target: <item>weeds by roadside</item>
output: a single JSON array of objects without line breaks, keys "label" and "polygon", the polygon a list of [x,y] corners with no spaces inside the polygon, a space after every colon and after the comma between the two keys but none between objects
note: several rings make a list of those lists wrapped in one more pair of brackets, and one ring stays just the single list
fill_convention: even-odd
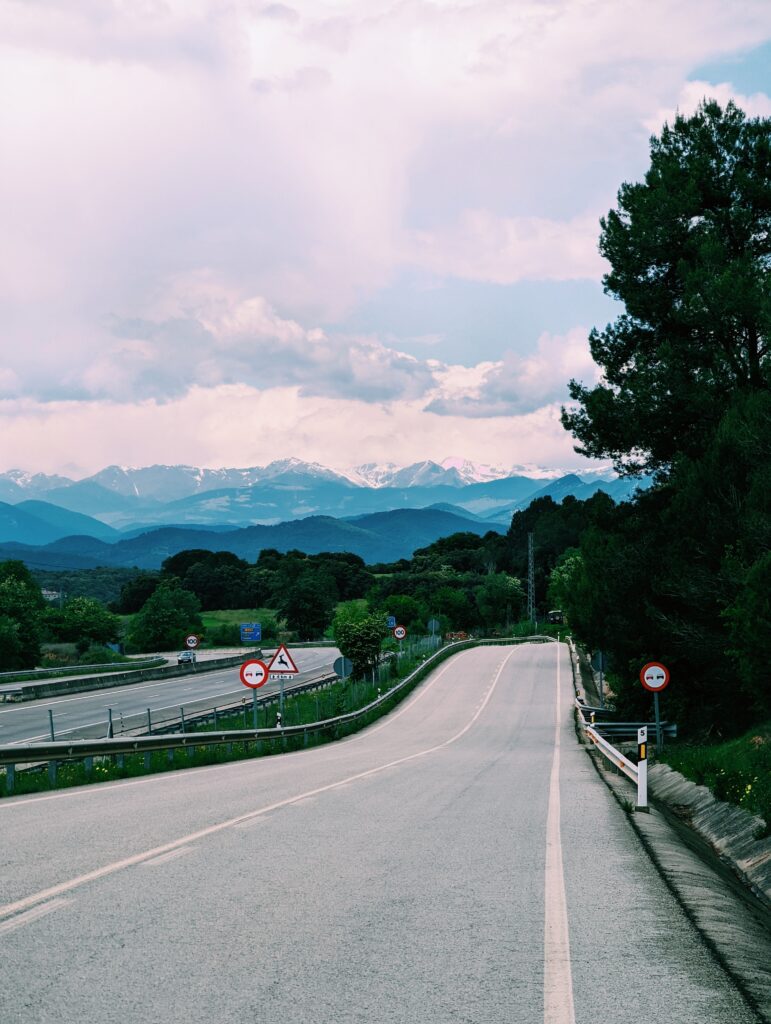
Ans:
[{"label": "weeds by roadside", "polygon": [[659,758],[693,782],[708,787],[718,799],[735,804],[763,818],[766,823],[765,835],[771,835],[771,722],[767,722],[732,740],[709,744],[696,744],[675,743],[666,747]]}]

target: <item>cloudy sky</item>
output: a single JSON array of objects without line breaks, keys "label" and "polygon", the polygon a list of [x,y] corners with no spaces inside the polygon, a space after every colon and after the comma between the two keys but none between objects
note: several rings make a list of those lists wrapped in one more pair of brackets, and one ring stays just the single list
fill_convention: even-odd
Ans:
[{"label": "cloudy sky", "polygon": [[596,380],[586,333],[616,316],[617,308],[602,292],[597,220],[612,206],[620,183],[641,178],[648,164],[648,138],[677,109],[690,112],[704,95],[734,99],[752,115],[771,116],[771,3],[764,0],[352,0],[0,0],[0,471],[15,468],[82,476],[111,463],[245,466],[293,456],[341,468],[361,463],[462,457],[505,466],[585,467],[557,419],[568,379]]}]

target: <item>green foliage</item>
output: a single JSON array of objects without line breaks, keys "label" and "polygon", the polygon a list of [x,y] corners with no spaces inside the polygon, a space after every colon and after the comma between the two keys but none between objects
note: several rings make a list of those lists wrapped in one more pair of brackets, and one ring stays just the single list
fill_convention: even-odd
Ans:
[{"label": "green foliage", "polygon": [[317,571],[308,571],[301,574],[287,591],[279,607],[280,614],[286,621],[288,628],[296,632],[301,641],[322,637],[332,620],[338,597],[335,583],[333,577]]},{"label": "green foliage", "polygon": [[47,609],[45,619],[48,638],[54,641],[75,643],[80,649],[85,650],[91,643],[102,644],[117,641],[120,631],[120,620],[118,616],[106,610],[100,602],[88,597],[74,597],[65,602],[62,607],[52,606]]},{"label": "green foliage", "polygon": [[241,608],[255,602],[254,582],[248,563],[231,552],[223,551],[213,552],[200,549],[192,549],[178,553],[162,562],[162,577],[176,578],[185,589],[195,594],[203,609]]},{"label": "green foliage", "polygon": [[655,487],[586,524],[572,553],[554,566],[550,594],[561,596],[575,635],[589,647],[601,647],[611,655],[611,676],[622,716],[648,715],[651,701],[636,678],[645,660],[664,661],[673,674],[664,698],[667,715],[693,734],[735,734],[771,710],[765,655],[771,635],[768,552],[771,547],[771,372],[768,349],[771,326],[771,121],[749,120],[730,103],[725,110],[708,101],[690,118],[679,117],[651,142],[651,166],[643,183],[621,187],[618,208],[604,220],[600,248],[611,264],[605,289],[625,303],[626,312],[603,332],[592,332],[592,351],[605,376],[594,389],[570,385],[578,407],[562,414],[586,454],[613,458],[620,472],[655,472]]},{"label": "green foliage", "polygon": [[771,671],[769,667],[769,652],[771,648],[771,552],[765,552],[747,571],[736,598],[726,611],[728,621],[731,646],[729,653],[736,661],[741,688],[759,718],[771,715]]},{"label": "green foliage", "polygon": [[0,671],[6,671],[34,667],[40,659],[40,646],[43,630],[44,601],[37,583],[23,562],[11,560],[0,563]]},{"label": "green foliage", "polygon": [[[42,589],[60,593],[64,599],[81,596],[93,598],[107,605],[118,604],[123,587],[139,576],[156,576],[134,568],[99,567],[94,569],[50,570],[34,569],[33,575]],[[149,595],[147,592],[135,607],[123,609],[111,606],[110,610],[121,613],[131,613],[138,610]]]},{"label": "green foliage", "polygon": [[126,638],[134,651],[174,650],[180,648],[187,633],[203,633],[203,626],[200,616],[200,604],[195,595],[183,589],[175,579],[165,579],[133,618]]},{"label": "green foliage", "polygon": [[771,120],[749,119],[730,102],[724,110],[709,100],[690,118],[679,116],[651,141],[651,164],[643,183],[623,185],[618,194],[618,208],[603,219],[600,250],[612,266],[604,281],[606,291],[625,304],[625,312],[602,332],[591,332],[591,353],[604,372],[603,381],[592,389],[571,381],[570,393],[579,408],[563,411],[563,423],[581,443],[578,450],[592,457],[612,457],[619,471],[668,471],[681,454],[697,459],[737,393],[770,388],[768,337],[771,330],[771,291],[768,278],[771,255]]},{"label": "green foliage", "polygon": [[520,581],[504,573],[494,573],[485,577],[481,585],[476,588],[474,593],[479,619],[486,633],[489,634],[509,626],[520,618],[525,601],[525,595]]},{"label": "green foliage", "polygon": [[105,665],[114,663],[119,664],[129,663],[130,659],[111,649],[100,644],[96,643],[86,648],[80,656],[79,659],[80,664],[87,665]]},{"label": "green foliage", "polygon": [[734,803],[763,818],[766,824],[766,835],[770,834],[771,826],[771,722],[765,721],[734,740],[693,745],[679,742],[666,746],[659,758],[697,784],[707,786],[718,799]]},{"label": "green foliage", "polygon": [[133,614],[139,611],[161,582],[158,574],[143,573],[134,576],[123,584],[118,598],[111,603],[110,610],[121,615]]},{"label": "green foliage", "polygon": [[378,664],[383,640],[390,635],[384,615],[374,614],[357,615],[344,613],[336,618],[333,626],[334,636],[341,653],[352,661],[354,677],[359,678],[363,676]]}]

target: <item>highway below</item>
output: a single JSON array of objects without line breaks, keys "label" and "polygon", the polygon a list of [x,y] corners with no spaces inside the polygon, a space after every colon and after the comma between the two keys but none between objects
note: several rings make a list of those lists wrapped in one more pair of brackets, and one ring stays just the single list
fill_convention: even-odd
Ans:
[{"label": "highway below", "polygon": [[367,730],[336,744],[294,753],[0,802],[0,1019],[5,1024],[130,1024],[134,1022],[382,1024],[578,1024],[645,1019],[663,1024],[749,1024],[758,1020],[663,882],[623,813],[576,741],[571,714],[571,673],[567,649],[556,644],[468,649],[445,662],[399,708]]},{"label": "highway below", "polygon": [[[147,721],[147,708],[151,709],[151,718],[158,723],[172,716],[178,716],[181,705],[191,711],[220,704],[232,703],[246,697],[251,704],[251,692],[240,683],[238,666],[218,670],[190,672],[183,675],[106,688],[89,692],[40,699],[19,704],[0,704],[0,745],[50,740],[49,709],[52,713],[56,738],[103,737],[107,734],[108,708],[112,710],[114,734],[119,736],[124,729],[142,727]],[[334,647],[294,648],[291,653],[302,673],[294,680],[298,682],[329,669],[339,653]],[[281,684],[271,680],[258,691],[260,698],[276,692]],[[272,649],[265,649],[265,658],[273,653]]]}]

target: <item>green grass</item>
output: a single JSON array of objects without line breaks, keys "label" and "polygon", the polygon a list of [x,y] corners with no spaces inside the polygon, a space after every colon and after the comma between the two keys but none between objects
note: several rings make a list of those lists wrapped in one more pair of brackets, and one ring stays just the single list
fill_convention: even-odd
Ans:
[{"label": "green grass", "polygon": [[258,609],[230,609],[205,611],[201,612],[201,617],[204,627],[208,630],[224,625],[239,625],[243,623],[260,622],[267,618],[276,618],[276,611],[268,608],[260,608]]},{"label": "green grass", "polygon": [[766,823],[766,835],[771,834],[771,720],[755,727],[742,736],[732,740],[711,744],[691,744],[676,742],[665,747],[660,759],[692,781],[709,788],[718,799],[735,804],[763,818]]},{"label": "green grass", "polygon": [[[98,782],[105,782],[191,767],[216,764],[260,756],[266,756],[323,744],[360,730],[391,710],[411,692],[426,673],[419,673],[409,686],[357,721],[341,726],[332,726],[304,735],[216,744],[211,746],[150,752],[146,762],[145,753],[95,757],[90,772],[83,761],[59,763],[55,787],[51,785],[46,764],[39,769],[17,772],[13,795],[22,795]],[[376,698],[378,685],[370,682],[339,682],[322,691],[288,696],[285,701],[284,726],[314,722],[364,707]],[[251,702],[233,713],[218,715],[217,730],[253,728],[253,710]],[[422,658],[409,659],[405,656],[398,667],[398,677],[384,670],[381,688],[383,692],[422,664]],[[258,728],[274,728],[277,705],[273,703],[258,708]],[[193,737],[196,731],[212,731],[213,723],[190,724],[185,732]],[[0,797],[7,795],[7,776],[0,770]]]}]

